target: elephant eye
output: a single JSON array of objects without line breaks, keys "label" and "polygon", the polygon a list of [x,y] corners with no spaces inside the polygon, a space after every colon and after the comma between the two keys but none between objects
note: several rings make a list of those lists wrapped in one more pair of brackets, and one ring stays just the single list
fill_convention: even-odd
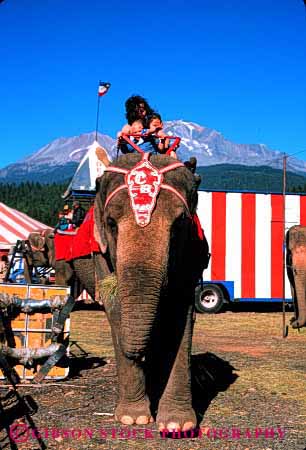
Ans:
[{"label": "elephant eye", "polygon": [[112,233],[117,231],[117,226],[116,222],[112,217],[108,217],[107,220],[107,224],[110,229],[110,230]]},{"label": "elephant eye", "polygon": [[185,212],[182,212],[175,220],[172,225],[171,228],[171,237],[174,237],[176,233],[180,231],[185,224],[185,221],[187,216]]},{"label": "elephant eye", "polygon": [[187,216],[186,212],[185,211],[181,213],[176,219],[174,223],[175,226],[182,226],[184,223]]}]

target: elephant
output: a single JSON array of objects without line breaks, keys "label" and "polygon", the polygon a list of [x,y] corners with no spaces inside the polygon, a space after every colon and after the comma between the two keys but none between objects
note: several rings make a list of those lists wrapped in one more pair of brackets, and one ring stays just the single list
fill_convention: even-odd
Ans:
[{"label": "elephant", "polygon": [[56,284],[68,286],[73,276],[73,270],[70,264],[63,260],[56,261],[55,257],[54,234],[54,230],[50,228],[43,232],[31,232],[28,237],[28,240],[31,246],[32,252],[32,256],[28,251],[25,261],[25,275],[29,272],[33,266],[36,267],[51,267],[55,269]]},{"label": "elephant", "polygon": [[[197,188],[194,176],[185,166],[170,157],[162,155],[152,155],[149,162],[162,173],[167,186],[163,181],[149,221],[144,224],[136,214],[138,209],[124,182],[124,174],[141,163],[139,154],[127,154],[119,157],[97,181],[97,189],[94,208],[95,218],[95,236],[105,257],[95,260],[96,275],[106,314],[110,324],[116,357],[119,389],[119,398],[115,413],[115,419],[126,425],[147,424],[156,418],[159,430],[175,430],[188,431],[197,426],[197,418],[192,406],[190,364],[193,324],[195,319],[194,306],[195,287],[208,261],[208,246],[206,240],[201,241],[194,228],[192,217],[197,207]],[[104,289],[108,280],[115,277],[115,287],[107,296]],[[142,184],[147,177],[138,171],[136,178]]]},{"label": "elephant", "polygon": [[[32,251],[32,255],[28,253],[25,262],[25,277],[27,282],[31,283],[31,278],[30,274],[34,266],[39,267],[52,267],[55,271],[55,282],[57,285],[70,286],[73,297],[77,298],[80,294],[85,284],[89,294],[94,300],[95,296],[95,269],[93,257],[90,255],[68,262],[64,260],[56,260],[55,256],[54,229],[47,229],[44,233],[38,232],[33,232],[29,234],[28,238]],[[100,257],[96,255],[96,260]]]},{"label": "elephant", "polygon": [[287,273],[290,283],[293,300],[296,307],[296,313],[294,318],[292,319],[291,324],[293,328],[300,328],[306,326],[306,226],[296,225],[287,230],[286,241],[287,254],[286,259]]}]

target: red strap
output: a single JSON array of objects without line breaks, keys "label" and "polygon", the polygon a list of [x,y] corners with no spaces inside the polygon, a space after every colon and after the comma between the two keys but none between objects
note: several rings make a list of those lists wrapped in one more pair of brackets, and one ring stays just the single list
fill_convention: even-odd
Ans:
[{"label": "red strap", "polygon": [[104,170],[104,171],[108,171],[122,174],[127,175],[125,174],[129,173],[129,170],[122,168],[121,168],[114,166],[107,166]]},{"label": "red strap", "polygon": [[171,164],[170,164],[160,169],[159,170],[160,173],[164,173],[175,169],[175,168],[182,167],[185,165],[181,162],[176,162]]},{"label": "red strap", "polygon": [[173,151],[177,151],[176,150],[180,143],[181,139],[181,138],[173,136],[166,136],[163,138],[168,139],[174,139],[174,141],[165,154],[168,155]]},{"label": "red strap", "polygon": [[[130,140],[130,136],[140,138],[144,138],[150,136],[150,134],[146,133],[141,135],[137,134],[122,134],[121,137],[124,140],[130,145],[138,152],[141,153],[146,153],[132,141]],[[168,155],[173,151],[177,151],[176,150],[180,143],[181,139],[180,137],[174,136],[170,136],[166,135],[168,136],[163,136],[162,139],[165,139],[174,140],[174,141],[166,152],[165,154]],[[159,137],[152,134],[151,135],[153,138],[160,139]]]},{"label": "red strap", "polygon": [[116,194],[121,190],[123,189],[127,189],[128,188],[127,184],[123,184],[123,185],[118,186],[115,190],[110,193],[105,202],[104,208],[106,208],[108,204],[114,196]]},{"label": "red strap", "polygon": [[[111,192],[106,199],[104,207],[105,208],[117,193],[124,189],[128,189],[130,199],[135,196],[130,191],[135,184],[135,179],[129,181],[129,177],[138,175],[138,174],[131,176],[135,171],[139,170],[141,175],[144,180],[136,181],[136,191],[140,190],[140,194],[152,196],[152,200],[149,203],[146,198],[144,202],[146,211],[150,205],[150,211],[149,215],[141,209],[141,205],[131,202],[131,205],[138,225],[145,226],[149,223],[151,214],[155,205],[155,200],[153,207],[151,204],[161,188],[165,189],[173,193],[181,200],[185,207],[189,216],[191,216],[187,202],[184,196],[175,188],[162,182],[162,174],[171,170],[184,166],[183,162],[175,162],[159,169],[151,165],[149,159],[150,153],[143,153],[142,158],[134,167],[129,170],[113,166],[107,166],[106,171],[123,174],[125,175],[125,182]],[[146,177],[150,178],[150,169],[154,179],[154,177],[160,178],[159,185],[161,187],[156,186],[156,179],[152,184],[146,185]],[[146,192],[148,186],[151,190],[150,186],[153,188],[150,192]],[[139,185],[143,185],[144,190],[139,189]],[[145,174],[147,168],[149,168],[149,174]],[[142,217],[139,219],[138,215]],[[155,191],[155,197],[153,194]]]},{"label": "red strap", "polygon": [[182,201],[186,208],[188,214],[191,218],[191,216],[187,202],[183,195],[176,189],[173,187],[167,184],[162,183],[161,186],[161,188],[163,188],[173,193]]},{"label": "red strap", "polygon": [[201,226],[201,224],[198,216],[195,212],[192,216],[192,220],[197,230],[197,234],[200,240],[204,241],[204,232]]}]

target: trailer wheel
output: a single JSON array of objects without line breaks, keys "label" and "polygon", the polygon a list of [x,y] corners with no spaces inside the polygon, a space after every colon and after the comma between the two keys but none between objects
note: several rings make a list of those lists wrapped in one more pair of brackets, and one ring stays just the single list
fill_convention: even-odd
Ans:
[{"label": "trailer wheel", "polygon": [[202,286],[197,286],[195,293],[195,306],[196,310],[200,313],[206,313],[211,314],[216,313],[220,311],[224,303],[224,296],[222,291],[218,285],[212,284],[205,284]]}]

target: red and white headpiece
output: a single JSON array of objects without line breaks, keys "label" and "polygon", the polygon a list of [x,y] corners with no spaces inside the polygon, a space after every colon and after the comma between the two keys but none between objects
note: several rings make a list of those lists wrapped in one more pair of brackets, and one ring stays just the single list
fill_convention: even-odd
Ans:
[{"label": "red and white headpiece", "polygon": [[163,173],[173,170],[179,167],[184,167],[184,163],[176,162],[159,169],[153,166],[149,160],[150,153],[143,153],[142,160],[129,170],[113,166],[108,166],[104,171],[125,174],[125,183],[116,188],[107,198],[104,207],[105,209],[108,204],[117,193],[123,189],[128,189],[131,207],[135,217],[136,223],[141,227],[147,226],[150,222],[152,213],[155,207],[157,196],[161,188],[165,189],[174,193],[184,204],[189,215],[190,215],[189,208],[186,200],[182,194],[170,185],[163,183]]}]

